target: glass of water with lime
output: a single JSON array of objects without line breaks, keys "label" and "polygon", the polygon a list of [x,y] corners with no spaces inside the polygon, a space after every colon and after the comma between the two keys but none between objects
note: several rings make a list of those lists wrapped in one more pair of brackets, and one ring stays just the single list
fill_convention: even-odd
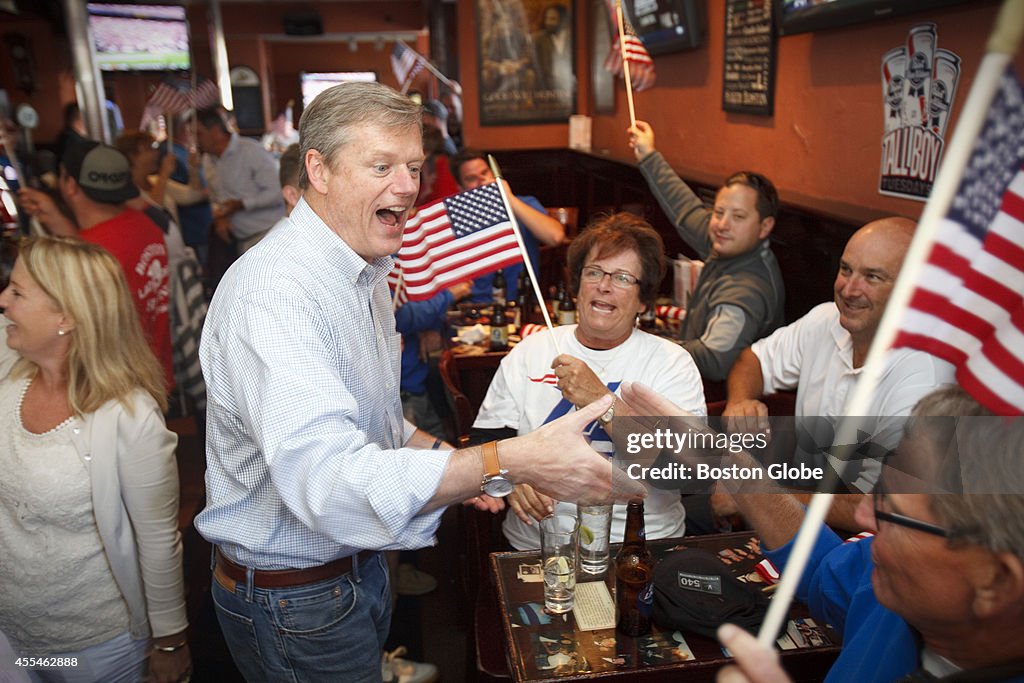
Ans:
[{"label": "glass of water with lime", "polygon": [[607,570],[609,565],[609,543],[612,509],[612,505],[577,505],[577,511],[580,524],[579,540],[580,569],[587,574],[597,576],[604,574]]}]

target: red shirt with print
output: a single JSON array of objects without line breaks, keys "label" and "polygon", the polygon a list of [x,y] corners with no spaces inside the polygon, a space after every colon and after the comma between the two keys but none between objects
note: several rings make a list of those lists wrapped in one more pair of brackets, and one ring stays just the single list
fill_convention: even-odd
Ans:
[{"label": "red shirt with print", "polygon": [[131,209],[126,209],[118,216],[81,231],[79,237],[107,249],[120,263],[137,309],[142,327],[151,348],[164,369],[168,390],[174,387],[174,381],[169,314],[169,273],[167,251],[163,234],[157,226],[141,212]]}]

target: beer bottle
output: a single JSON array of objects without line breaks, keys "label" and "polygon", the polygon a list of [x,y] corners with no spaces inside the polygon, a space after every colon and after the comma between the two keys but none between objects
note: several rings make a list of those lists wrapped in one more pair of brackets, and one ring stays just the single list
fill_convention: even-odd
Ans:
[{"label": "beer bottle", "polygon": [[508,348],[508,329],[506,320],[504,307],[495,306],[491,324],[490,340],[489,349],[492,351],[506,351]]},{"label": "beer bottle", "polygon": [[639,323],[640,329],[653,333],[656,329],[657,325],[657,320],[655,307],[652,305],[648,305],[639,317]]},{"label": "beer bottle", "polygon": [[575,324],[577,321],[577,311],[571,294],[568,288],[563,286],[560,292],[560,297],[558,305],[558,325],[564,325]]},{"label": "beer bottle", "polygon": [[507,322],[511,330],[518,331],[521,326],[521,310],[516,300],[514,299],[509,299],[506,304],[505,310]]},{"label": "beer bottle", "polygon": [[[559,322],[558,314],[561,303],[566,294],[566,287],[564,281],[560,280],[555,288],[553,298],[551,298],[551,311],[556,324]],[[551,294],[549,290],[549,297]]]},{"label": "beer bottle", "polygon": [[506,280],[502,269],[495,272],[492,284],[492,298],[495,308],[500,307],[504,307],[506,303]]},{"label": "beer bottle", "polygon": [[615,564],[616,586],[617,629],[626,635],[635,637],[647,634],[651,629],[651,609],[653,598],[653,558],[645,543],[644,504],[642,500],[629,501],[623,545],[616,556]]},{"label": "beer bottle", "polygon": [[519,272],[517,283],[517,306],[519,310],[520,320],[519,319],[520,326],[523,324],[534,322],[533,299],[534,297],[532,288],[525,267]]}]

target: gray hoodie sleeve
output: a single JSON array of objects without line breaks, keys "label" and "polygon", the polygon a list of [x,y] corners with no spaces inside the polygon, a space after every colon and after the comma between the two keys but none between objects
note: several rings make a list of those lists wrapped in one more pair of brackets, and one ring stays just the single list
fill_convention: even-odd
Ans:
[{"label": "gray hoodie sleeve", "polygon": [[655,151],[643,158],[639,163],[639,168],[662,210],[672,222],[681,238],[695,250],[703,260],[710,255],[710,242],[708,227],[712,214],[686,183],[682,181],[659,152]]}]

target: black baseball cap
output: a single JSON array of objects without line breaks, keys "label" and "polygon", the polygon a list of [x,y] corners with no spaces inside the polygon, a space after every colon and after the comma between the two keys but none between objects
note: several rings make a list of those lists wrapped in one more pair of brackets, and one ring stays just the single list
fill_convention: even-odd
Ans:
[{"label": "black baseball cap", "polygon": [[130,161],[121,151],[96,141],[87,140],[72,143],[64,153],[61,163],[67,175],[74,178],[86,196],[97,202],[109,204],[118,204],[139,196],[139,191],[132,178]]},{"label": "black baseball cap", "polygon": [[715,638],[717,628],[726,621],[740,626],[751,632],[755,632],[765,617],[769,601],[759,588],[740,582],[719,558],[704,550],[690,548],[670,552],[657,564],[653,572],[654,600],[652,615],[653,621],[663,628],[680,629]]}]

